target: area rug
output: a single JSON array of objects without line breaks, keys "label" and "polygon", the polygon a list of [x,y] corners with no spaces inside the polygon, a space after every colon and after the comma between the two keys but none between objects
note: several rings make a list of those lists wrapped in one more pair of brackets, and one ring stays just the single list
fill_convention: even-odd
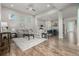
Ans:
[{"label": "area rug", "polygon": [[16,38],[12,39],[19,48],[23,51],[24,51],[33,47],[47,40],[48,39],[42,38],[36,38],[28,40],[27,38]]}]

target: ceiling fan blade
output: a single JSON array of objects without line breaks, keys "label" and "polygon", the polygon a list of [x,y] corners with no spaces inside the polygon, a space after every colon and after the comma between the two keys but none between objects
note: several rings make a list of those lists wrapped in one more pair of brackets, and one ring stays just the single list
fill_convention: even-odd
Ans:
[{"label": "ceiling fan blade", "polygon": [[31,10],[35,11],[37,10],[33,9]]}]

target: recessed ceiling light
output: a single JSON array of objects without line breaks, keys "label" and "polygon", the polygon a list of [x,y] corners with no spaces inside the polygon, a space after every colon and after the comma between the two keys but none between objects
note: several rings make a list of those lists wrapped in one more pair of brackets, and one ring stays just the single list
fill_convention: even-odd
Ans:
[{"label": "recessed ceiling light", "polygon": [[11,4],[10,6],[13,7],[15,5]]},{"label": "recessed ceiling light", "polygon": [[50,7],[50,4],[47,4],[47,7]]}]

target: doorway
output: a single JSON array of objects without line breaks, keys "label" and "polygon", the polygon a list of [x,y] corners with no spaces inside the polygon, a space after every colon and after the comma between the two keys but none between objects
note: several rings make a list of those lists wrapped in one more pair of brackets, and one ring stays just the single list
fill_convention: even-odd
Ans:
[{"label": "doorway", "polygon": [[67,38],[69,43],[72,44],[77,44],[77,36],[76,38],[77,34],[76,36],[77,30],[77,25],[76,21],[72,20],[68,21],[67,22],[66,29],[67,33],[66,34],[66,38]]}]

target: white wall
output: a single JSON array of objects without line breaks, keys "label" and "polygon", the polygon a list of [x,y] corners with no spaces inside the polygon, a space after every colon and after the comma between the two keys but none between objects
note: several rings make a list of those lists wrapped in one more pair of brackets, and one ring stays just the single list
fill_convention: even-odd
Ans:
[{"label": "white wall", "polygon": [[77,44],[79,47],[79,8],[78,6],[77,15]]},{"label": "white wall", "polygon": [[39,28],[41,24],[42,25],[46,26],[45,21],[43,20],[38,20],[38,24]]},{"label": "white wall", "polygon": [[0,33],[1,31],[1,3],[0,5]]},{"label": "white wall", "polygon": [[1,20],[1,3],[0,5],[0,22]]},{"label": "white wall", "polygon": [[[34,21],[35,21],[33,16],[29,15],[26,14],[15,10],[10,9],[3,7],[2,8],[2,17],[1,17],[3,22],[7,22],[10,29],[13,28],[19,29],[22,28],[33,28],[33,30],[35,25]],[[9,19],[9,16],[10,14],[14,14],[16,16],[16,20],[13,20]]]}]

